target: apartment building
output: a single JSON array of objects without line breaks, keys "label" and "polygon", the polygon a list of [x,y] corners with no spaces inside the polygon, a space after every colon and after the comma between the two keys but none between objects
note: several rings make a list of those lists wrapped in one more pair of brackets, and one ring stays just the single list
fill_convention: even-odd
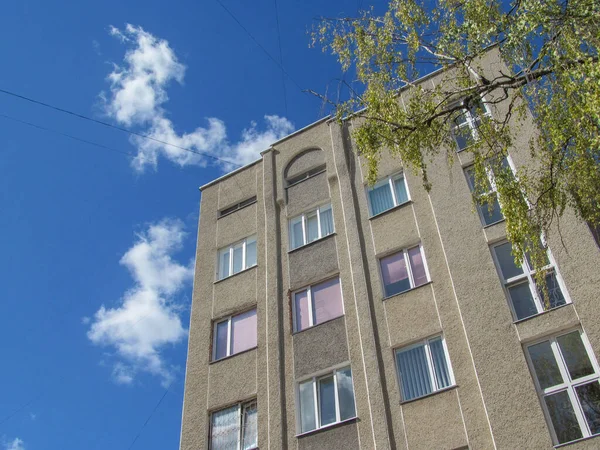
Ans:
[{"label": "apartment building", "polygon": [[[475,207],[472,198],[471,155],[463,150],[476,135],[478,115],[496,113],[486,108],[465,113],[465,121],[456,125],[456,161],[450,167],[443,152],[433,160],[428,171],[434,187],[428,194],[422,187],[420,177],[404,170],[400,162],[385,153],[379,167],[379,181],[373,186],[366,185],[364,163],[357,155],[350,137],[352,122],[318,121],[273,144],[259,160],[202,187],[200,215],[181,438],[181,450],[220,449],[544,449],[565,445],[573,449],[600,448],[600,371],[600,250],[590,229],[567,210],[561,225],[562,242],[556,233],[550,237],[547,266],[550,306],[542,301],[526,257],[519,268],[512,258],[499,201],[489,207]],[[524,130],[505,164],[513,168],[530,163],[527,142],[535,129]],[[490,72],[502,68],[496,53],[488,54]],[[421,82],[438,83],[441,74],[433,74]]]}]

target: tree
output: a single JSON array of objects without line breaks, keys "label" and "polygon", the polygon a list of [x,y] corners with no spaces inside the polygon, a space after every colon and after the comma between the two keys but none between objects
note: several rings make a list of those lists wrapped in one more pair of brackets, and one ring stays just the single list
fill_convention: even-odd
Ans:
[{"label": "tree", "polygon": [[[422,176],[424,188],[431,189],[427,166],[433,156],[446,150],[451,164],[456,147],[455,137],[461,140],[460,125],[471,112],[488,110],[501,103],[505,105],[502,114],[479,115],[475,137],[464,151],[473,153],[476,190],[475,201],[492,205],[485,172],[492,169],[514,255],[531,254],[535,269],[545,265],[544,247],[539,245],[539,237],[549,235],[567,207],[572,208],[580,219],[595,227],[600,224],[600,64],[598,59],[600,44],[600,2],[596,0],[513,0],[511,4],[500,0],[392,0],[385,15],[377,16],[372,9],[355,18],[322,19],[313,33],[313,43],[336,56],[345,71],[354,66],[357,83],[346,83],[351,97],[346,101],[334,103],[337,120],[342,120],[349,115],[359,120],[352,134],[359,152],[368,164],[368,180],[376,181],[381,150],[385,147],[406,166]],[[518,168],[516,178],[502,163],[521,127],[530,123],[529,109],[539,130],[529,142],[533,164]],[[498,51],[507,69],[490,78],[481,61],[491,47]],[[443,81],[435,86],[417,81],[421,74],[442,68]],[[408,92],[409,101],[399,102],[399,92]],[[540,270],[538,283],[545,284]]]}]

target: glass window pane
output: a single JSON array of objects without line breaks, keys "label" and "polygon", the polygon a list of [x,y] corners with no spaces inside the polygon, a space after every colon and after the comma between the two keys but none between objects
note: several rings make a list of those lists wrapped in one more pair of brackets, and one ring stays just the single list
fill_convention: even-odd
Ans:
[{"label": "glass window pane", "polygon": [[224,321],[217,324],[216,329],[216,336],[215,343],[216,347],[215,352],[215,359],[219,359],[227,356],[228,354],[227,342],[228,328],[228,321]]},{"label": "glass window pane", "polygon": [[546,341],[528,347],[528,351],[533,364],[535,373],[541,388],[544,389],[563,383],[562,377],[551,347],[550,341]]},{"label": "glass window pane", "polygon": [[523,319],[539,313],[532,297],[528,282],[519,284],[508,287],[509,294],[513,305],[517,320]]},{"label": "glass window pane", "polygon": [[408,201],[408,196],[404,177],[402,176],[395,179],[394,182],[396,194],[396,198],[399,205]]},{"label": "glass window pane", "polygon": [[582,434],[570,400],[567,391],[562,391],[558,393],[544,397],[548,409],[552,424],[558,439],[559,444],[581,438]]},{"label": "glass window pane", "polygon": [[339,404],[340,416],[340,420],[345,420],[356,416],[355,407],[355,403],[351,370],[350,367],[336,371]]},{"label": "glass window pane", "polygon": [[256,402],[253,402],[244,406],[244,412],[242,436],[243,440],[242,445],[242,450],[247,450],[254,449],[258,447],[257,436],[257,406]]},{"label": "glass window pane", "polygon": [[428,368],[424,346],[419,346],[411,349],[397,352],[396,356],[402,394],[402,399],[405,401],[432,393],[432,387],[430,378]]},{"label": "glass window pane", "polygon": [[256,249],[257,247],[256,239],[252,239],[254,240],[248,240],[246,246],[246,268],[252,267],[252,266],[256,265],[257,261]]},{"label": "glass window pane", "polygon": [[333,375],[318,380],[319,398],[320,427],[336,422],[335,389],[334,380]]},{"label": "glass window pane", "polygon": [[576,331],[556,338],[562,355],[568,369],[571,379],[575,380],[584,376],[594,373],[594,370],[578,331]]},{"label": "glass window pane", "polygon": [[430,349],[433,362],[437,385],[437,389],[441,389],[451,385],[451,380],[441,337],[434,340],[430,341]]},{"label": "glass window pane", "polygon": [[403,252],[399,252],[395,254],[381,259],[381,269],[385,290],[386,297],[405,291],[411,288]]},{"label": "glass window pane", "polygon": [[454,127],[453,131],[453,135],[457,145],[459,151],[463,150],[469,146],[473,143],[473,136],[470,127],[466,123],[463,125]]},{"label": "glass window pane", "polygon": [[321,236],[323,237],[333,233],[334,229],[333,219],[332,214],[332,210],[330,206],[323,208],[322,207],[320,211],[321,231]]},{"label": "glass window pane", "polygon": [[496,195],[494,195],[494,199],[490,210],[490,204],[486,201],[482,203],[477,205],[481,215],[484,225],[490,225],[500,221],[504,219],[498,200]]},{"label": "glass window pane", "polygon": [[224,278],[230,275],[230,254],[229,249],[226,249],[221,251],[220,260],[219,279],[220,279]]},{"label": "glass window pane", "polygon": [[316,423],[314,399],[313,383],[311,379],[310,381],[299,384],[300,417],[301,419],[301,432],[305,432],[310,431],[316,428]]},{"label": "glass window pane", "polygon": [[494,251],[503,277],[506,280],[523,273],[523,269],[516,265],[515,260],[512,254],[512,247],[509,242],[494,247]]},{"label": "glass window pane", "polygon": [[408,251],[410,262],[411,269],[415,286],[419,286],[426,283],[428,281],[427,276],[425,269],[421,251],[420,247],[416,247],[409,250]]},{"label": "glass window pane", "polygon": [[212,413],[211,428],[211,450],[229,450],[238,448],[239,420],[239,406],[235,406],[219,411]]},{"label": "glass window pane", "polygon": [[311,242],[319,238],[318,221],[316,212],[306,216],[308,240],[307,242]]},{"label": "glass window pane", "polygon": [[240,244],[235,247],[234,246],[233,255],[233,272],[234,274],[240,272],[243,268],[243,248],[242,244]]},{"label": "glass window pane", "polygon": [[300,331],[310,326],[310,315],[309,308],[311,307],[308,300],[308,294],[306,290],[294,294],[294,298],[295,306],[295,311],[296,331]]},{"label": "glass window pane", "polygon": [[343,315],[343,310],[341,292],[339,279],[337,278],[319,284],[312,287],[312,295],[314,306],[314,319],[315,325]]},{"label": "glass window pane", "polygon": [[591,434],[596,434],[600,433],[600,385],[597,380],[594,382],[577,387],[576,390],[583,411],[591,432]]},{"label": "glass window pane", "polygon": [[298,218],[292,222],[291,239],[292,240],[291,245],[292,249],[299,247],[304,244],[303,230],[302,225],[302,219]]},{"label": "glass window pane", "polygon": [[372,215],[375,215],[394,207],[393,199],[389,184],[385,183],[378,187],[369,190],[369,198],[371,207]]},{"label": "glass window pane", "polygon": [[550,309],[566,304],[566,301],[559,286],[557,278],[555,272],[549,272],[545,278],[546,282],[546,286],[548,290],[548,300],[545,299],[542,290],[538,288],[539,296],[543,303],[545,311],[546,310]]},{"label": "glass window pane", "polygon": [[257,322],[256,309],[234,316],[231,320],[231,336],[232,354],[241,352],[257,346]]}]

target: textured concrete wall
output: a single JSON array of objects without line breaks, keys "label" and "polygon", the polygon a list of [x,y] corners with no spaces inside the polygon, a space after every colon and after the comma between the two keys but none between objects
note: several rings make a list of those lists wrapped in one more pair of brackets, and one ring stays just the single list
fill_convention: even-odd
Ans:
[{"label": "textured concrete wall", "polygon": [[300,153],[289,163],[285,169],[285,178],[290,179],[302,174],[310,170],[325,164],[325,158],[322,150],[318,148],[314,148],[312,149],[305,150]]}]

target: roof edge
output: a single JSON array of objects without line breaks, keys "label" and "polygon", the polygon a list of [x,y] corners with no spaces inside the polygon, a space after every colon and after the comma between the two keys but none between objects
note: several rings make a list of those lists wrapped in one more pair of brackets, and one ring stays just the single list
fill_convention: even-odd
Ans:
[{"label": "roof edge", "polygon": [[199,187],[200,192],[201,191],[217,183],[222,181],[227,178],[236,174],[260,162],[262,162],[262,158],[256,160],[236,169],[221,176]]}]

